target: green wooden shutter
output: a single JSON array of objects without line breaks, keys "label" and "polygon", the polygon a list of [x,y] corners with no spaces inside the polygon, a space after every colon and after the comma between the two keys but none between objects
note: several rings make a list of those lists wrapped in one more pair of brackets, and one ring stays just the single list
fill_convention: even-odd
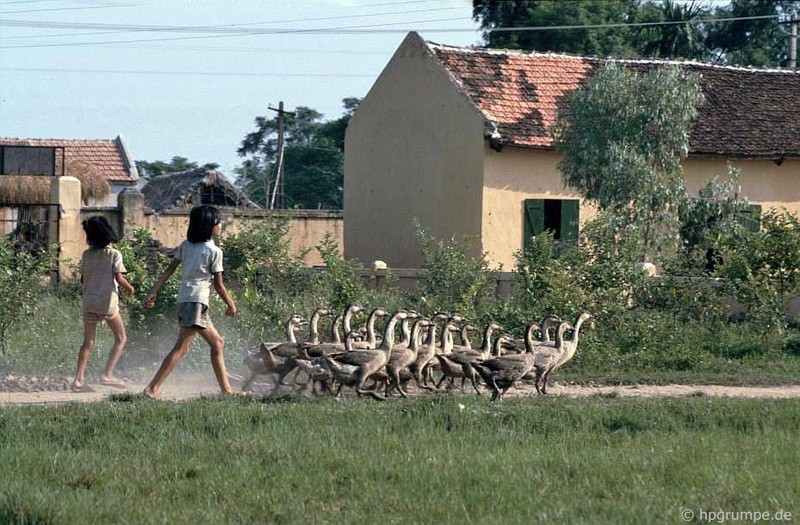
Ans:
[{"label": "green wooden shutter", "polygon": [[760,229],[760,220],[762,208],[761,205],[749,205],[746,209],[742,210],[739,214],[737,219],[741,225],[751,232],[758,232]]},{"label": "green wooden shutter", "polygon": [[527,245],[533,236],[537,235],[544,230],[544,200],[540,199],[528,199],[524,201],[524,235],[523,244]]},{"label": "green wooden shutter", "polygon": [[567,242],[575,242],[578,240],[579,226],[579,200],[561,200],[561,211],[560,240]]}]

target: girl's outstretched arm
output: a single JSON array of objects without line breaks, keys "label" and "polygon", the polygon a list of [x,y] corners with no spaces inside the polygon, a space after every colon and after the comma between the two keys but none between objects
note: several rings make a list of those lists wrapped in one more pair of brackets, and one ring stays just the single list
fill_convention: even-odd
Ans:
[{"label": "girl's outstretched arm", "polygon": [[132,295],[135,291],[134,287],[133,287],[122,273],[114,273],[114,277],[116,281],[120,286],[122,288],[123,292],[129,294],[127,295]]},{"label": "girl's outstretched arm", "polygon": [[227,316],[234,316],[237,311],[236,307],[225,286],[223,280],[223,272],[218,272],[213,274],[214,280],[214,288],[225,303],[226,303],[227,307],[225,314]]},{"label": "girl's outstretched arm", "polygon": [[160,290],[172,274],[177,268],[180,265],[181,261],[177,259],[173,259],[162,274],[151,292],[144,301],[144,306],[147,308],[151,308],[155,306],[157,296]]}]

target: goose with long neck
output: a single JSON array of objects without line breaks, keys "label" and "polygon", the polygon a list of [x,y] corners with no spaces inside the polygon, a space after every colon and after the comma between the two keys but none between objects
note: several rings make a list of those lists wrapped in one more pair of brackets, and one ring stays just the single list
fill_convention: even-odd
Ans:
[{"label": "goose with long neck", "polygon": [[405,388],[405,384],[401,382],[401,373],[406,370],[416,360],[421,343],[421,338],[422,330],[430,326],[431,322],[424,319],[416,319],[414,322],[409,334],[409,346],[404,346],[397,344],[392,348],[389,362],[386,366],[386,370],[389,377],[390,385],[386,393],[387,397],[394,388],[398,391],[402,397],[407,397],[407,392]]},{"label": "goose with long neck", "polygon": [[532,370],[534,377],[534,382],[537,393],[542,394],[546,394],[546,388],[540,388],[540,381],[548,376],[561,358],[566,350],[566,342],[564,336],[567,330],[573,329],[573,325],[567,321],[561,321],[558,325],[556,331],[556,337],[553,344],[538,343],[532,339],[527,342],[527,346],[534,355],[534,366]]},{"label": "goose with long neck", "polygon": [[461,347],[468,349],[472,349],[472,345],[469,337],[469,333],[478,329],[470,323],[466,323],[460,328],[460,333]]},{"label": "goose with long neck", "polygon": [[429,362],[434,358],[436,351],[437,321],[446,321],[450,317],[446,314],[435,314],[428,327],[427,337],[419,348],[416,359],[409,367],[415,380],[417,387],[431,391],[435,391],[435,386],[429,385],[423,379],[423,375]]},{"label": "goose with long neck", "polygon": [[368,394],[377,399],[386,399],[375,391],[369,391],[365,389],[365,383],[370,376],[385,367],[390,360],[391,352],[395,339],[395,330],[397,323],[409,315],[403,311],[398,311],[391,316],[387,322],[384,330],[383,339],[379,347],[375,349],[354,349],[332,357],[341,364],[346,364],[358,367],[357,376],[356,393],[359,395]]},{"label": "goose with long neck", "polygon": [[255,380],[260,375],[267,375],[277,373],[267,367],[262,356],[262,349],[267,348],[274,348],[285,342],[296,341],[296,335],[303,320],[301,316],[297,315],[292,315],[287,321],[285,329],[286,335],[286,341],[276,342],[263,342],[259,345],[258,349],[248,352],[244,359],[244,363],[250,372],[250,376],[245,381],[242,386],[242,391],[246,392],[250,391]]},{"label": "goose with long neck", "polygon": [[[487,387],[492,390],[492,400],[500,400],[506,391],[533,368],[533,354],[527,352],[523,354],[500,355],[486,361],[471,363],[472,368],[480,375]],[[504,333],[498,338],[497,345],[501,345],[511,338]]]},{"label": "goose with long neck", "polygon": [[479,349],[455,351],[445,356],[438,356],[441,364],[443,375],[436,387],[439,388],[445,379],[449,379],[450,388],[454,388],[454,379],[461,378],[461,390],[464,391],[466,379],[470,379],[475,392],[480,395],[480,390],[478,386],[478,375],[471,365],[474,363],[487,360],[492,356],[498,356],[502,353],[501,345],[508,338],[498,338],[493,344],[491,338],[494,331],[502,328],[496,323],[490,323],[484,333],[484,341]]},{"label": "goose with long neck", "polygon": [[[306,359],[312,359],[315,357],[320,357],[327,354],[338,353],[346,350],[346,346],[336,328],[337,323],[345,329],[345,336],[351,332],[351,320],[354,314],[358,313],[364,309],[360,304],[351,304],[343,313],[335,319],[332,328],[332,334],[333,342],[325,343],[321,343],[314,345],[307,345],[302,348]],[[358,334],[354,333],[353,341]]]},{"label": "goose with long neck", "polygon": [[543,373],[542,378],[543,383],[541,393],[546,395],[547,382],[549,375],[572,359],[577,349],[579,338],[579,333],[582,326],[586,321],[593,319],[592,314],[584,311],[577,318],[574,326],[572,338],[563,341],[563,350],[557,360],[550,369]]},{"label": "goose with long neck", "polygon": [[377,333],[375,328],[375,324],[378,318],[388,315],[388,313],[383,307],[375,307],[370,313],[367,319],[366,323],[367,337],[365,341],[354,341],[352,346],[356,349],[374,349],[378,347],[377,337]]},{"label": "goose with long neck", "polygon": [[488,355],[491,351],[493,346],[492,341],[492,336],[495,330],[502,330],[502,326],[493,321],[488,323],[488,324],[484,330],[482,340],[480,346],[477,348],[473,348],[462,345],[453,345],[453,353],[462,353],[481,354]]}]

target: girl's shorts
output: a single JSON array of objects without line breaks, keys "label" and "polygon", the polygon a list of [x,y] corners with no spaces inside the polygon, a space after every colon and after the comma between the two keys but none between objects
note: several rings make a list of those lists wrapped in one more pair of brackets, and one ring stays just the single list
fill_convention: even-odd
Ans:
[{"label": "girl's shorts", "polygon": [[209,314],[209,310],[208,306],[198,302],[183,302],[178,304],[178,318],[181,327],[191,327],[206,328],[212,325]]},{"label": "girl's shorts", "polygon": [[83,317],[85,322],[99,323],[103,322],[107,322],[116,317],[117,313],[111,314],[101,314],[90,312],[83,312]]}]

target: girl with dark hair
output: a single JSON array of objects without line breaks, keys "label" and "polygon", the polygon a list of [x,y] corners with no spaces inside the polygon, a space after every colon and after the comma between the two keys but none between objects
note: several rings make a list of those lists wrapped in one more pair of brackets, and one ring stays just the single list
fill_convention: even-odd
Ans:
[{"label": "girl with dark hair", "polygon": [[82,255],[80,263],[81,282],[83,287],[83,298],[84,338],[79,353],[76,374],[71,386],[73,391],[85,391],[89,390],[85,383],[85,372],[89,357],[95,342],[97,324],[103,322],[107,323],[114,337],[114,342],[104,371],[100,378],[100,384],[121,388],[125,386],[123,381],[115,377],[113,373],[126,342],[125,327],[119,312],[118,287],[122,287],[123,292],[132,294],[134,289],[124,276],[126,270],[120,252],[108,246],[117,241],[117,237],[107,220],[103,217],[92,217],[82,222],[89,248]]},{"label": "girl with dark hair", "polygon": [[221,391],[227,394],[233,394],[228,378],[223,353],[224,341],[212,323],[208,313],[211,284],[227,306],[225,316],[235,316],[236,307],[223,283],[223,252],[215,244],[211,237],[221,233],[220,212],[212,206],[203,205],[191,209],[187,237],[176,252],[173,259],[160,277],[144,304],[146,308],[154,307],[159,291],[179,265],[184,264],[178,294],[178,309],[179,331],[177,340],[144,392],[145,396],[155,399],[159,396],[161,386],[177,364],[188,351],[193,338],[197,333],[208,343],[211,353],[211,363]]}]

